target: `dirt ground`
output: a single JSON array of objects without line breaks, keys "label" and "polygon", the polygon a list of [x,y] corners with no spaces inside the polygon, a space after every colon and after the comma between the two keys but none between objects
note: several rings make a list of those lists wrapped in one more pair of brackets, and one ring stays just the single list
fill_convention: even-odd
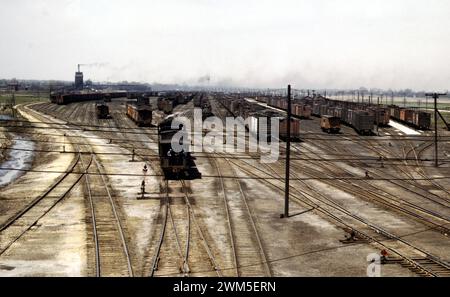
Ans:
[{"label": "dirt ground", "polygon": [[[177,181],[171,181],[169,195],[174,223],[169,219],[166,242],[162,247],[158,276],[182,275],[180,251],[184,253],[187,235],[192,236],[189,264],[192,276],[212,276],[220,273],[226,276],[367,276],[368,258],[371,253],[379,254],[384,244],[407,257],[425,258],[427,253],[448,262],[450,258],[448,234],[441,233],[435,224],[449,227],[450,181],[441,179],[417,181],[415,186],[404,181],[376,180],[346,181],[348,188],[337,181],[315,180],[300,181],[294,179],[312,177],[319,173],[330,174],[325,167],[303,160],[293,160],[291,180],[291,218],[280,218],[284,205],[283,181],[272,177],[284,175],[284,164],[281,160],[274,164],[265,165],[254,159],[254,155],[238,153],[209,154],[197,153],[195,163],[203,177],[186,182],[191,209],[185,202],[182,188]],[[156,127],[139,128],[125,116],[124,100],[119,99],[109,103],[112,119],[98,120],[95,116],[95,103],[89,102],[59,106],[44,102],[19,107],[22,117],[43,128],[17,129],[10,133],[30,132],[26,136],[35,143],[35,150],[31,170],[22,174],[10,184],[0,189],[0,221],[1,225],[46,191],[76,160],[78,150],[95,153],[104,173],[124,232],[134,276],[149,276],[163,220],[165,202],[157,148]],[[57,203],[30,228],[19,237],[14,229],[0,233],[2,251],[0,255],[0,276],[95,276],[95,259],[91,210],[83,177],[64,199]],[[450,176],[450,164],[444,164],[438,169],[429,166],[417,167],[403,164],[386,164],[383,170],[375,163],[342,161],[328,167],[334,174],[361,177],[367,169],[373,177],[383,172],[387,176]],[[294,144],[292,158],[311,157],[330,157],[335,153],[324,136]],[[355,155],[376,155],[368,147],[346,139],[332,144],[341,154],[351,152]],[[396,261],[382,266],[380,276],[417,276],[416,272]],[[376,238],[380,243],[360,239],[350,243],[341,242],[347,234],[345,224]],[[389,147],[385,140],[373,144],[395,156],[409,145],[392,140],[395,146]],[[302,132],[321,133],[317,119],[302,121]],[[48,205],[79,175],[72,174],[48,199]],[[368,223],[398,236],[409,244],[390,239],[370,228]],[[396,130],[388,127],[381,129],[382,137],[395,138]],[[450,151],[450,143],[443,143],[440,150],[444,160]],[[351,128],[344,127],[340,137],[357,136]],[[175,112],[185,113],[193,108],[191,103],[176,108]],[[75,129],[66,122],[90,125],[95,128]],[[140,186],[144,179],[146,187],[146,199],[140,199]],[[39,216],[48,206],[35,210],[28,216]],[[110,249],[121,250],[123,245],[111,241]],[[407,208],[421,217],[406,214],[399,206]],[[432,149],[426,148],[421,157],[431,157]],[[154,116],[154,125],[164,116],[160,113]],[[135,162],[130,161],[133,147],[136,151]],[[103,186],[99,183],[92,183],[93,191]],[[143,173],[143,164],[148,164],[148,172]],[[175,243],[177,236],[181,244],[180,250]],[[193,213],[188,221],[186,215],[190,209]],[[81,173],[83,167],[77,165],[76,170]],[[392,253],[391,258],[399,259],[398,255]]]}]

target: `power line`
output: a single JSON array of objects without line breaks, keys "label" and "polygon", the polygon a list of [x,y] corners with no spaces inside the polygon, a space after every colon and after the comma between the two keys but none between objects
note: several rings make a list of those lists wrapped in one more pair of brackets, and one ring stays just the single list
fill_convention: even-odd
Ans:
[{"label": "power line", "polygon": [[[417,136],[418,138],[401,137],[397,138],[362,138],[361,136],[349,135],[344,136],[348,139],[335,137],[333,138],[329,137],[325,138],[302,136],[305,135],[317,135],[324,136],[320,133],[301,132],[300,136],[301,140],[335,141],[377,141],[381,142],[404,141],[430,141],[434,136]],[[80,131],[85,132],[119,133],[124,134],[131,134],[147,136],[157,135],[157,133],[132,132],[112,131],[103,131],[85,130],[79,129]],[[3,132],[18,133],[30,135],[48,136],[52,136],[61,137],[65,134],[45,133],[29,132],[19,131],[15,131],[3,130]],[[71,135],[66,135],[66,137],[78,138],[87,139],[100,139],[113,140],[124,141],[124,138],[106,138],[103,136],[93,136]],[[450,141],[450,136],[440,136],[439,139],[441,141]],[[139,142],[147,142],[149,141],[135,140],[128,140],[126,141]],[[48,127],[44,129],[50,130],[55,129]],[[8,126],[0,126],[0,128],[8,128]],[[223,136],[227,136],[227,133],[223,131]],[[189,135],[195,135],[195,133],[189,133]],[[245,138],[249,137],[247,132]],[[19,126],[16,128],[25,128]],[[45,127],[40,127],[43,129]]]},{"label": "power line", "polygon": [[[430,159],[402,158],[399,157],[395,158],[386,158],[380,159],[379,157],[371,156],[364,156],[354,157],[354,155],[326,154],[327,155],[348,156],[348,158],[298,158],[292,157],[289,159],[300,161],[321,161],[328,162],[335,161],[333,162],[356,161],[374,161],[377,163],[383,161],[383,165],[387,161],[423,161],[421,162],[434,161]],[[252,156],[250,155],[240,155],[236,156],[230,155],[216,155],[222,153],[207,153],[210,155],[205,155],[201,153],[195,153],[194,151],[195,158],[208,158],[215,157],[213,158],[235,159],[239,160],[244,159],[254,160],[259,157],[264,156],[260,154]],[[70,151],[66,150],[64,151],[59,150],[41,149],[6,148],[4,150],[18,151],[22,151],[46,153],[56,153],[79,154],[77,153],[86,154],[91,154],[91,152],[75,151]],[[132,156],[134,153],[112,152],[95,152],[96,155],[109,155]],[[144,154],[140,153],[139,156],[144,157],[159,158],[159,154]],[[137,148],[130,146],[125,149],[146,150],[153,150],[149,148]],[[97,146],[88,144],[78,143],[78,145],[82,145]],[[442,161],[445,162],[450,162],[450,161]]]},{"label": "power line", "polygon": [[[413,181],[423,181],[449,179],[450,176],[438,176],[427,178],[378,178],[372,177],[369,179],[364,177],[333,176],[335,177],[316,177],[294,178],[289,179],[302,181],[313,180],[361,180],[384,181],[398,180]],[[44,170],[28,169],[17,168],[7,167],[0,167],[0,170],[6,170],[26,172],[44,173],[67,174],[65,173],[74,174],[85,174],[85,172],[71,171]],[[230,176],[208,175],[202,174],[202,178],[215,178],[236,179],[259,180],[280,180],[284,181],[284,178],[271,177],[241,176]],[[159,177],[163,177],[163,174],[149,174],[147,173],[143,174],[121,173],[87,173],[90,175],[118,176],[123,176],[142,177],[146,176]]]},{"label": "power line", "polygon": [[[71,127],[53,127],[55,125],[65,125],[67,124],[62,124],[47,122],[32,122],[35,123],[43,123],[53,125],[52,127],[27,126],[15,125],[1,125],[1,127],[24,129],[43,129],[66,130],[74,130],[86,132],[101,132],[106,133],[113,132],[115,133],[120,132],[124,134],[151,135],[157,135],[156,127],[154,128],[146,128],[138,127],[134,128],[126,127],[109,127],[93,125],[85,125],[71,124],[71,125],[90,128],[94,127],[102,129],[69,128]],[[363,137],[358,135],[346,135],[341,138],[335,136],[331,137],[325,134],[318,132],[305,132],[300,133],[303,139],[303,135],[317,135],[326,137],[328,138],[322,140],[349,140],[348,138],[355,138],[361,140],[379,140],[383,141],[400,140],[407,140],[424,141],[429,139],[434,139],[435,135],[404,135],[406,136],[396,135],[397,139],[393,137],[389,138],[382,138],[385,137],[391,137],[389,136],[367,136]],[[450,140],[450,136],[440,136],[441,141],[444,138]],[[12,120],[0,120],[0,122],[8,122]],[[141,130],[139,131],[121,131],[123,130]],[[314,138],[318,141],[323,139]],[[226,135],[226,130],[222,132]],[[194,131],[189,134],[197,133]],[[26,120],[22,122],[29,123]],[[101,130],[103,129],[109,129],[107,130]]]},{"label": "power line", "polygon": [[[13,122],[31,124],[37,124],[58,125],[65,126],[69,125],[82,127],[101,128],[110,128],[112,127],[101,126],[103,125],[84,124],[80,124],[72,122],[59,123],[42,121],[29,121],[25,120],[9,119],[0,119],[0,123],[3,122]],[[154,130],[158,128],[156,127],[125,127],[121,126],[115,128],[123,130],[129,130],[138,129],[145,130],[149,129],[150,130]]]},{"label": "power line", "polygon": [[[343,245],[324,248],[319,249],[315,249],[301,253],[290,255],[285,257],[281,257],[270,260],[265,261],[261,261],[248,264],[229,267],[220,267],[221,271],[234,270],[237,268],[245,268],[257,266],[268,263],[275,263],[296,258],[313,254],[318,253],[340,249],[350,247],[361,244],[360,242],[353,242],[355,243],[350,243]],[[433,230],[439,228],[439,227],[433,227],[409,233],[402,235],[396,237],[402,239],[403,238],[415,235]],[[215,272],[215,270],[211,269],[195,271],[191,273],[198,273]],[[387,238],[389,239],[380,239],[377,241],[381,243],[395,240],[397,239]],[[179,273],[167,273],[165,274],[161,274],[161,276],[170,276],[179,275]]]}]

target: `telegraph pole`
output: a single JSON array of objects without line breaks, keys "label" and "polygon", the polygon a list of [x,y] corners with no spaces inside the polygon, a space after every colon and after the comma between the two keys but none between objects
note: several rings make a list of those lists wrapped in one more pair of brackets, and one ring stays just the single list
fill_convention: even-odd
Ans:
[{"label": "telegraph pole", "polygon": [[443,96],[448,95],[445,93],[426,93],[425,96],[431,96],[434,100],[434,128],[435,132],[434,136],[435,154],[435,167],[438,167],[438,138],[437,127],[437,123],[438,117],[437,119],[438,114],[437,103],[437,98],[438,100],[439,96]]},{"label": "telegraph pole", "polygon": [[378,135],[379,120],[379,111],[380,113],[379,105],[379,101],[380,97],[377,97],[377,114],[376,112],[377,119],[376,117],[377,124],[376,128],[378,136],[379,134]]},{"label": "telegraph pole", "polygon": [[285,202],[284,213],[279,217],[284,218],[288,218],[289,216],[289,195],[290,163],[290,139],[291,133],[290,129],[291,113],[291,85],[288,85],[287,94],[287,134],[286,145],[285,176]]},{"label": "telegraph pole", "polygon": [[15,102],[15,96],[14,92],[16,91],[12,90],[11,97],[11,111],[13,119],[15,116],[14,110]]}]

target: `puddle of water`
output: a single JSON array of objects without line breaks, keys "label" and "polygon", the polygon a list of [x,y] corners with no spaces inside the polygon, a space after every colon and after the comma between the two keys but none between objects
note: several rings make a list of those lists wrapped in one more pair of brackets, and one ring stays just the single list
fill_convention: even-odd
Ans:
[{"label": "puddle of water", "polygon": [[[7,159],[0,164],[0,167],[4,168],[27,169],[31,167],[34,155],[32,151],[9,150]],[[0,169],[0,188],[12,182],[25,173],[22,171],[14,170]],[[27,139],[14,133],[10,133],[13,135],[12,144],[11,148],[16,149],[20,149],[33,150],[35,146],[33,142],[27,141]],[[4,115],[0,115],[0,119],[11,119],[11,117]]]}]

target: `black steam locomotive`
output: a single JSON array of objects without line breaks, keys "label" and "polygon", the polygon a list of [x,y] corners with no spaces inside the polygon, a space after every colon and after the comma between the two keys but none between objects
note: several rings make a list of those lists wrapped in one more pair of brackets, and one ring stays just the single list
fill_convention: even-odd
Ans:
[{"label": "black steam locomotive", "polygon": [[194,161],[195,159],[190,152],[183,150],[177,153],[172,147],[172,137],[178,132],[182,130],[182,124],[177,128],[173,128],[171,127],[173,116],[162,121],[158,126],[158,143],[160,163],[166,179],[172,179],[176,178],[191,179],[199,178],[202,176],[198,171]]}]

